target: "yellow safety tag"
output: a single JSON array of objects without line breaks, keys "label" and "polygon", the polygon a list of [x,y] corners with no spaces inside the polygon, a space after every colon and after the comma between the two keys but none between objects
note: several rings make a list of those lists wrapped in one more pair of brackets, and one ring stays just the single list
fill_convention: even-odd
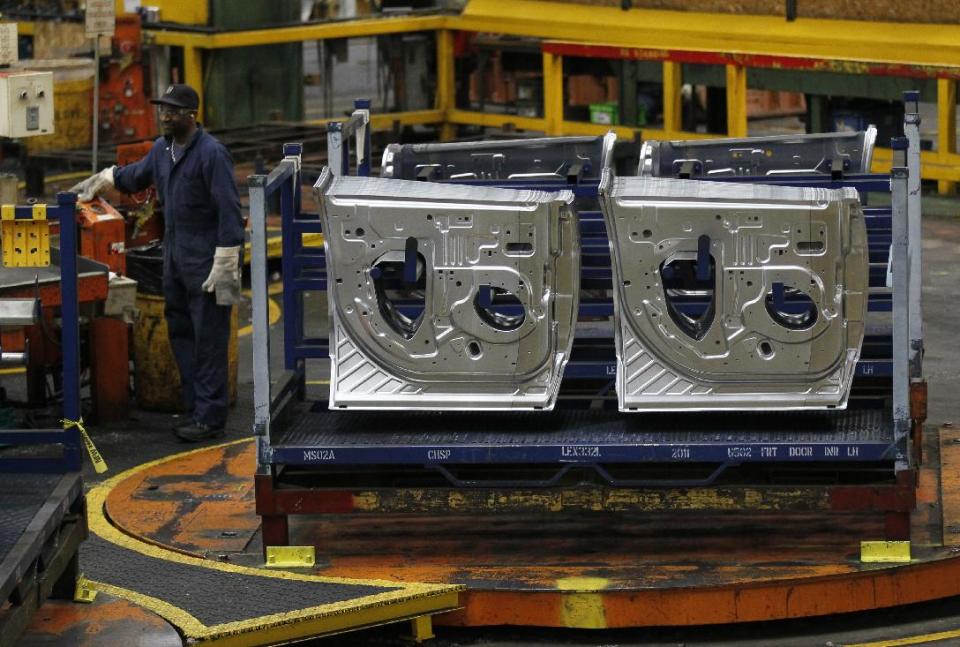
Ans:
[{"label": "yellow safety tag", "polygon": [[266,549],[266,562],[265,566],[269,568],[310,568],[314,566],[316,561],[316,551],[314,546],[268,546]]},{"label": "yellow safety tag", "polygon": [[74,595],[74,602],[83,603],[92,603],[97,596],[97,591],[95,588],[93,583],[82,575],[78,578]]},{"label": "yellow safety tag", "polygon": [[74,421],[66,419],[61,420],[65,429],[76,427],[79,431],[82,439],[93,464],[96,473],[103,474],[108,470],[108,466],[83,425],[82,416],[78,421]]},{"label": "yellow safety tag", "polygon": [[911,561],[911,554],[910,541],[861,541],[861,562],[866,563],[907,563]]}]

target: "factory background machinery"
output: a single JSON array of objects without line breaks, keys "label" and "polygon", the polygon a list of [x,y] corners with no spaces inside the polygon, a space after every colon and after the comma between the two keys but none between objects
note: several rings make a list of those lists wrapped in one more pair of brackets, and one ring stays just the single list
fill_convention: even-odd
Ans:
[{"label": "factory background machinery", "polygon": [[[728,623],[732,640],[746,640],[753,622],[836,617],[829,639],[846,644],[898,639],[923,644],[923,629],[885,623],[875,633],[839,630],[845,616],[955,599],[959,518],[954,431],[945,423],[955,409],[952,361],[924,335],[921,290],[938,285],[930,320],[940,336],[954,231],[935,214],[956,212],[960,14],[946,2],[919,9],[885,1],[854,9],[817,2],[589,0],[262,1],[0,0],[0,194],[3,202],[0,367],[0,463],[35,480],[11,480],[0,502],[51,510],[39,534],[19,533],[0,569],[11,607],[0,610],[0,644],[68,644],[80,625],[116,645],[150,626],[155,644],[276,644],[388,624],[380,633],[356,633],[358,644],[410,637],[474,644],[478,627],[671,629]],[[199,120],[231,150],[248,220],[244,299],[234,311],[230,361],[231,419],[225,444],[182,453],[165,431],[179,407],[178,377],[166,339],[160,283],[163,212],[155,189],[74,205],[64,190],[99,166],[134,162],[148,151],[158,123],[149,99],[170,82],[187,82],[201,92]],[[813,638],[795,625],[775,623],[769,644]],[[938,606],[939,640],[956,640],[960,621]],[[627,642],[646,638],[598,633],[555,640]],[[519,629],[502,640],[533,640]],[[109,21],[90,33],[91,15]]]}]

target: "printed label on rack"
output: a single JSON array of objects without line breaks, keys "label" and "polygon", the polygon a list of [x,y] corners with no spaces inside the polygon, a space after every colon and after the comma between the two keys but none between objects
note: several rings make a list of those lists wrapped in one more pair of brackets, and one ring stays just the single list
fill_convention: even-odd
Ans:
[{"label": "printed label on rack", "polygon": [[561,457],[566,458],[597,458],[601,457],[600,446],[564,446],[561,449]]},{"label": "printed label on rack", "polygon": [[303,460],[309,462],[317,462],[332,461],[336,460],[335,452],[331,449],[315,449],[311,450],[304,450],[303,455]]}]

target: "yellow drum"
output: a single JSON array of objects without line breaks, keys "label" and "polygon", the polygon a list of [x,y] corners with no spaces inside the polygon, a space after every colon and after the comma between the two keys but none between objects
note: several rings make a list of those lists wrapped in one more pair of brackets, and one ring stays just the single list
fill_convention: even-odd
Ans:
[{"label": "yellow drum", "polygon": [[[168,339],[167,326],[164,316],[164,300],[162,296],[138,293],[136,301],[139,316],[134,327],[134,352],[136,397],[138,406],[146,410],[172,412],[181,412],[182,403],[179,371]],[[235,305],[232,310],[230,338],[228,350],[228,392],[230,405],[235,404],[237,393],[238,365],[238,309]]]}]

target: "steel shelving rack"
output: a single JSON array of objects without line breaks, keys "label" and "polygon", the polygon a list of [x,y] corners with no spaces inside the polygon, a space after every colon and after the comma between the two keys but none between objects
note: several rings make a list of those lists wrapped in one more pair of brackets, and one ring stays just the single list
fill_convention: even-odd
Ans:
[{"label": "steel shelving rack", "polygon": [[[846,411],[795,413],[621,414],[601,406],[612,394],[615,365],[612,330],[576,338],[557,409],[551,413],[442,414],[329,411],[325,401],[304,402],[307,360],[327,357],[327,339],[304,337],[302,292],[326,289],[324,251],[299,245],[301,235],[320,231],[318,216],[300,211],[299,145],[284,146],[284,159],[270,175],[250,177],[253,236],[254,354],[257,511],[263,518],[264,545],[288,543],[287,515],[306,513],[439,510],[454,490],[466,501],[479,501],[477,493],[525,493],[509,499],[513,508],[537,509],[542,498],[527,495],[552,489],[591,488],[607,495],[615,491],[752,490],[753,509],[884,513],[887,539],[908,539],[926,397],[921,367],[922,345],[919,284],[920,246],[918,96],[908,92],[905,137],[894,140],[895,162],[890,175],[759,177],[735,177],[728,180],[857,189],[864,200],[870,252],[869,312],[892,320],[867,332],[849,405]],[[610,259],[602,216],[596,204],[598,180],[570,178],[553,181],[474,180],[473,184],[573,191],[584,208],[579,209],[583,250],[582,289],[610,290]],[[267,198],[279,193],[283,233],[284,373],[270,375],[265,226]],[[369,108],[360,103],[350,121],[331,129],[331,168],[346,173],[349,136],[357,135],[360,174],[369,173]],[[614,312],[610,299],[583,298],[580,307],[581,322],[609,316]],[[890,195],[890,206],[872,206],[871,194]],[[800,487],[795,478],[800,473],[813,480]]]}]

